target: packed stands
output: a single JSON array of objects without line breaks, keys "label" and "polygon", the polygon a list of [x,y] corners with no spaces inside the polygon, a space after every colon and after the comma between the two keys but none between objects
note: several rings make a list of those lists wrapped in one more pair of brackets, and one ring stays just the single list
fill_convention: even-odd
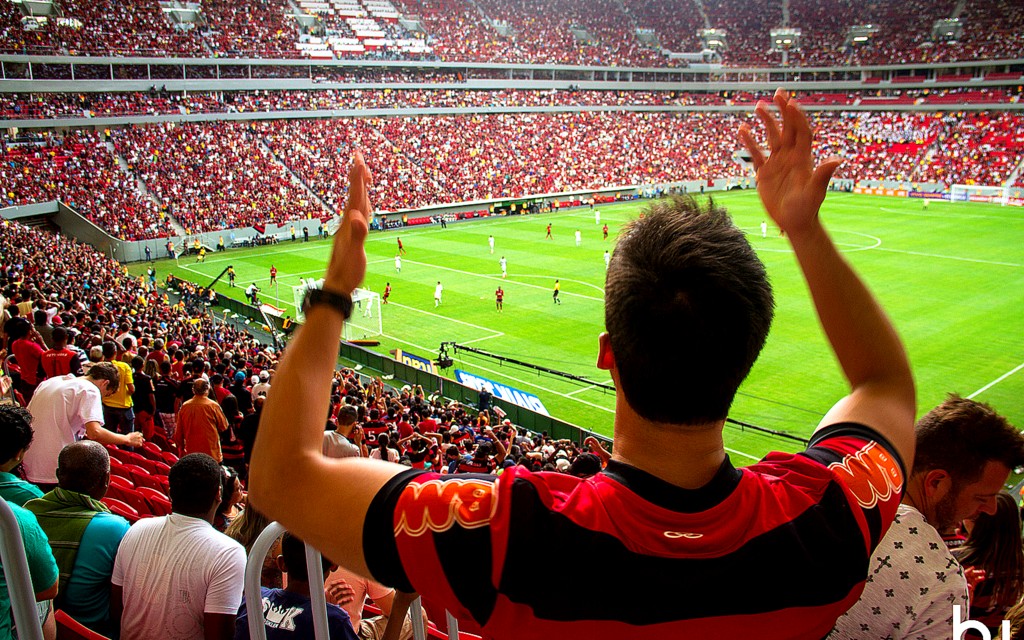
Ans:
[{"label": "packed stands", "polygon": [[54,3],[58,12],[43,24],[30,28],[23,26],[20,13],[14,4],[4,1],[0,25],[4,33],[0,53],[59,53],[68,55],[169,56],[203,57],[208,54],[197,32],[175,28],[166,18],[157,0],[135,0],[129,4],[110,0],[61,0]]},{"label": "packed stands", "polygon": [[[800,0],[790,1],[788,24],[784,19],[781,0],[697,0],[683,4],[654,0],[584,2],[579,0],[400,0],[395,3],[363,3],[358,0],[302,0],[294,5],[282,0],[255,0],[239,5],[217,0],[203,1],[195,24],[170,23],[155,0],[138,0],[126,5],[106,0],[90,3],[79,0],[62,0],[54,17],[44,23],[26,22],[15,4],[5,1],[0,9],[0,52],[84,55],[104,55],[416,60],[661,67],[678,64],[659,50],[700,54],[699,28],[712,27],[726,31],[728,44],[721,57],[728,66],[779,66],[782,53],[769,50],[769,32],[779,26],[801,28],[801,49],[789,51],[789,66],[938,62],[1019,57],[1024,44],[1024,6],[1009,0],[974,0],[965,3],[961,15],[963,34],[956,42],[934,41],[930,30],[935,20],[953,17],[958,4],[955,0],[865,3]],[[866,42],[847,45],[848,26],[874,24],[878,31]],[[401,15],[416,18],[425,33],[409,33],[397,21]],[[297,15],[315,16],[315,25],[300,26]],[[636,29],[653,31],[653,37],[642,42]]]},{"label": "packed stands", "polygon": [[661,47],[674,52],[695,52],[701,50],[702,44],[697,36],[698,30],[705,26],[699,12],[695,10],[680,9],[680,3],[675,0],[632,0],[625,6],[637,27],[654,30]]},{"label": "packed stands", "polygon": [[167,222],[159,213],[155,204],[136,190],[133,179],[123,171],[99,134],[85,131],[78,131],[67,135],[45,134],[16,143],[5,144],[4,162],[0,166],[0,181],[4,186],[3,202],[6,206],[59,199],[117,238],[129,240],[162,236],[167,230]]},{"label": "packed stands", "polygon": [[260,143],[247,123],[221,123],[165,125],[132,128],[114,131],[111,136],[115,147],[125,158],[133,171],[189,233],[324,216],[324,211],[308,192],[304,191]]},{"label": "packed stands", "polygon": [[[60,137],[52,134],[29,140],[6,139],[6,161],[0,171],[8,186],[3,198],[8,205],[61,199],[122,240],[166,236],[177,221],[187,234],[329,216],[343,203],[345,162],[353,149],[363,149],[375,167],[377,199],[382,211],[398,211],[466,201],[690,180],[709,180],[747,175],[734,159],[736,126],[750,118],[748,113],[561,112],[392,117],[146,125],[108,131],[116,155],[109,150],[101,134],[82,132]],[[924,182],[1000,184],[1022,160],[1021,135],[1024,117],[1014,112],[988,113],[815,112],[819,156],[839,155],[847,159],[836,176],[857,181],[886,179]],[[874,100],[927,104],[931,94]],[[758,96],[738,93],[728,101],[751,106]],[[818,101],[837,100],[846,94],[818,94]],[[298,93],[296,108],[309,96]],[[490,95],[519,99],[515,93]]]},{"label": "packed stands", "polygon": [[414,208],[428,204],[452,201],[453,194],[404,154],[396,153],[392,143],[381,134],[369,120],[334,120],[263,122],[256,125],[255,130],[277,157],[324,200],[332,211],[340,210],[347,191],[347,164],[353,150],[360,149],[376,169],[374,183],[375,199],[386,210]]},{"label": "packed stands", "polygon": [[[716,93],[690,93],[675,91],[555,90],[531,90],[511,89],[488,91],[453,89],[375,89],[335,90],[328,89],[312,91],[251,91],[174,93],[159,91],[128,93],[67,94],[0,94],[0,119],[41,119],[114,116],[333,110],[348,109],[393,109],[573,106],[705,106],[754,105],[757,100],[771,98],[769,93],[727,91]],[[1005,87],[934,89],[914,88],[864,92],[810,92],[796,95],[802,103],[811,107],[854,105],[884,106],[888,105],[999,104],[1021,100],[1021,87]]]},{"label": "packed stands", "polygon": [[1020,115],[1007,113],[981,114],[967,114],[962,118],[949,120],[934,154],[925,160],[917,176],[919,180],[942,182],[948,185],[956,184],[1003,185],[1024,155],[1024,119]]},{"label": "packed stands", "polygon": [[458,201],[599,188],[613,185],[654,183],[672,180],[720,178],[736,172],[731,160],[732,137],[740,120],[732,116],[691,114],[683,115],[623,113],[569,113],[447,117],[393,118],[380,121],[381,132],[429,174],[443,177]]},{"label": "packed stands", "polygon": [[297,58],[302,56],[295,46],[298,35],[296,25],[285,17],[286,12],[290,13],[287,0],[248,0],[244,4],[227,0],[203,0],[203,15],[206,20],[206,40],[216,52],[231,57],[282,58]]}]

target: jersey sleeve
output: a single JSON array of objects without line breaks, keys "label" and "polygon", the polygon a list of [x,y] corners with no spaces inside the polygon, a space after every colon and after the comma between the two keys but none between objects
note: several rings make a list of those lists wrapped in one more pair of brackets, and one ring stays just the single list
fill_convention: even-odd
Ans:
[{"label": "jersey sleeve", "polygon": [[413,470],[396,476],[376,496],[370,507],[364,527],[364,552],[370,571],[378,582],[407,592],[415,591],[458,617],[484,623],[493,610],[497,594],[492,578],[493,563],[491,522],[497,506],[497,476],[479,474],[441,475]]},{"label": "jersey sleeve", "polygon": [[871,549],[875,548],[891,524],[903,495],[907,475],[904,463],[894,447],[880,434],[869,427],[855,423],[839,423],[823,428],[816,432],[803,455],[825,466],[847,495],[851,507],[860,512],[867,529],[867,542]]}]

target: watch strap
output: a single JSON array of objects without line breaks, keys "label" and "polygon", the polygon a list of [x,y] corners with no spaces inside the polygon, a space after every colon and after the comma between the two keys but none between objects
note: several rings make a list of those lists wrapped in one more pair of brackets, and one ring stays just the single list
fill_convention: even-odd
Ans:
[{"label": "watch strap", "polygon": [[310,289],[307,293],[304,306],[306,309],[320,305],[326,305],[340,312],[346,321],[350,316],[353,306],[353,302],[351,296],[345,293],[322,289]]}]

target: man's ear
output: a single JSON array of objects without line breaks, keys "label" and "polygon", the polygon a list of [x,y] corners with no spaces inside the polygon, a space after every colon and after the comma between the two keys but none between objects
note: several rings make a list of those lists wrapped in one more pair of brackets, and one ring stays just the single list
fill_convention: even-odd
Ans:
[{"label": "man's ear", "polygon": [[602,370],[611,370],[615,368],[615,359],[610,340],[610,335],[606,332],[602,332],[599,337],[599,351],[597,363],[597,367]]},{"label": "man's ear", "polygon": [[953,492],[953,480],[951,476],[947,471],[940,469],[933,469],[925,473],[923,485],[925,497],[931,504],[940,501]]}]

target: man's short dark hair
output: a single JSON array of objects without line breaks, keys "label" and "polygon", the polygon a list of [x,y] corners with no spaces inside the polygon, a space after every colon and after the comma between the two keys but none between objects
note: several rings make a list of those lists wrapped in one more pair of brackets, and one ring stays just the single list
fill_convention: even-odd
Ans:
[{"label": "man's short dark hair", "polygon": [[59,454],[57,464],[57,475],[59,486],[63,489],[85,494],[91,494],[104,484],[110,469],[109,454],[103,445],[92,441],[80,441],[65,446]]},{"label": "man's short dark hair", "polygon": [[52,329],[51,337],[54,345],[61,344],[66,344],[68,337],[68,332],[63,326],[57,326]]},{"label": "man's short dark hair", "polygon": [[110,341],[106,341],[102,343],[102,351],[104,358],[110,358],[115,356],[117,352],[117,346],[114,342]]},{"label": "man's short dark hair", "polygon": [[0,463],[5,463],[13,459],[20,451],[29,447],[33,438],[34,432],[31,426],[32,416],[25,408],[10,404],[0,404]]},{"label": "man's short dark hair", "polygon": [[983,475],[985,463],[993,461],[1002,463],[1011,470],[1024,464],[1024,435],[987,404],[950,394],[945,401],[924,415],[916,425],[916,446],[912,476],[940,468],[949,473],[955,484],[961,486],[975,482]]},{"label": "man's short dark hair", "polygon": [[120,385],[120,374],[116,366],[111,362],[96,362],[90,367],[86,376],[87,377],[97,381],[104,380],[108,381],[108,391],[116,392]]},{"label": "man's short dark hair", "polygon": [[688,197],[676,197],[652,204],[642,218],[630,222],[623,231],[611,259],[606,280],[606,324],[623,394],[634,411],[647,420],[677,424],[705,424],[725,419],[737,389],[759,355],[771,325],[774,303],[765,268],[739,228],[735,226],[725,210],[710,202],[705,206]]},{"label": "man's short dark hair", "polygon": [[[305,582],[309,581],[305,552],[305,542],[287,531],[282,537],[282,556],[285,566],[285,570],[288,575],[289,580],[299,580]],[[321,557],[322,564],[325,576],[332,562],[326,558]]]},{"label": "man's short dark hair", "polygon": [[341,407],[338,411],[337,419],[339,424],[345,426],[356,423],[358,413],[355,407],[346,405]]},{"label": "man's short dark hair", "polygon": [[219,503],[223,471],[220,465],[209,454],[199,453],[192,453],[181,458],[172,466],[168,474],[169,494],[174,512],[190,515],[204,514],[210,511],[214,505]]}]

